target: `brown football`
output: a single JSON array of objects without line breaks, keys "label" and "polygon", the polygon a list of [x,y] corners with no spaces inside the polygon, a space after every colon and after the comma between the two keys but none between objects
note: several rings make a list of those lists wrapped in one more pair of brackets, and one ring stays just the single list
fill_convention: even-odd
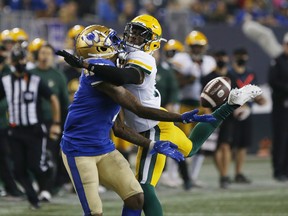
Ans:
[{"label": "brown football", "polygon": [[200,100],[201,104],[203,107],[212,108],[216,107],[224,103],[227,99],[229,95],[231,88],[231,80],[227,77],[221,76],[223,77],[218,77],[213,79],[208,83],[206,85],[203,89],[202,94],[201,92]]}]

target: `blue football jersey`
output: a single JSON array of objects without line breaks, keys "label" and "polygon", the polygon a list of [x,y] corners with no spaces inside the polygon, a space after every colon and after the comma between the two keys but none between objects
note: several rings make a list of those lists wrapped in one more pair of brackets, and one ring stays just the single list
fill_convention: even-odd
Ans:
[{"label": "blue football jersey", "polygon": [[[80,83],[77,91],[74,96],[74,101],[69,107],[69,111],[65,122],[63,136],[62,135],[61,147],[64,153],[71,156],[94,156],[104,154],[112,151],[116,148],[110,137],[110,131],[117,116],[120,110],[120,106],[113,101],[110,97],[93,87],[91,85],[102,81],[96,74],[92,75],[88,75],[83,69],[80,79]],[[116,65],[107,59],[89,59],[89,63],[114,66]]]}]

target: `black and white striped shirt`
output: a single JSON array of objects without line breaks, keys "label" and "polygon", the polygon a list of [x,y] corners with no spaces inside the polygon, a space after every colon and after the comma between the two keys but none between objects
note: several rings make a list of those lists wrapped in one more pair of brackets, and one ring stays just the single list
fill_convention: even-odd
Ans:
[{"label": "black and white striped shirt", "polygon": [[24,73],[22,77],[18,77],[14,73],[1,77],[0,88],[0,99],[6,97],[8,104],[9,120],[10,126],[29,126],[34,125],[41,122],[41,96],[49,100],[52,94],[52,93],[48,86],[46,86],[39,76],[28,73]]}]

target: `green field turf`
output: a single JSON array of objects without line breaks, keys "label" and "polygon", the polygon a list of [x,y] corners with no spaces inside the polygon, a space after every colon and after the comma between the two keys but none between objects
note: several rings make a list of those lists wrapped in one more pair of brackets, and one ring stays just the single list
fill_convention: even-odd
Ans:
[{"label": "green field turf", "polygon": [[[218,176],[211,159],[206,160],[200,175],[200,180],[204,182],[205,188],[194,188],[189,191],[183,191],[182,188],[175,189],[167,188],[160,185],[156,188],[163,206],[165,216],[245,216],[288,216],[288,183],[278,183],[271,178],[271,166],[269,158],[264,159],[249,156],[245,168],[246,173],[254,182],[250,185],[240,185],[232,184],[230,189],[226,190],[220,189],[218,185]],[[82,216],[82,210],[75,194],[65,194],[55,197],[51,203],[43,203],[41,210],[33,211],[28,209],[28,203],[25,201],[14,201],[8,198],[0,198],[0,216]],[[122,203],[117,195],[110,191],[102,194],[104,206],[104,216],[120,216]],[[233,170],[231,165],[231,174],[233,174]]]}]

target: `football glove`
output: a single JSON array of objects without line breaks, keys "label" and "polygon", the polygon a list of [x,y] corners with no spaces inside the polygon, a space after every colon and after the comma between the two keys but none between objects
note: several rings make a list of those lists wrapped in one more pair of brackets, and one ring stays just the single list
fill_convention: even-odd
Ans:
[{"label": "football glove", "polygon": [[79,58],[71,54],[64,50],[59,50],[55,52],[55,54],[60,56],[64,57],[64,60],[71,66],[77,68],[83,68],[83,58]]},{"label": "football glove", "polygon": [[[154,144],[153,148],[150,152],[152,155],[157,153],[165,155],[174,159],[179,162],[184,160],[185,159],[183,154],[177,150],[178,146],[169,141],[156,141]],[[153,145],[153,142],[152,143]]]},{"label": "football glove", "polygon": [[185,124],[195,122],[212,122],[216,121],[216,119],[213,115],[207,114],[202,115],[198,115],[196,114],[200,111],[198,109],[194,109],[194,110],[187,112],[183,113],[181,116],[182,122]]}]

